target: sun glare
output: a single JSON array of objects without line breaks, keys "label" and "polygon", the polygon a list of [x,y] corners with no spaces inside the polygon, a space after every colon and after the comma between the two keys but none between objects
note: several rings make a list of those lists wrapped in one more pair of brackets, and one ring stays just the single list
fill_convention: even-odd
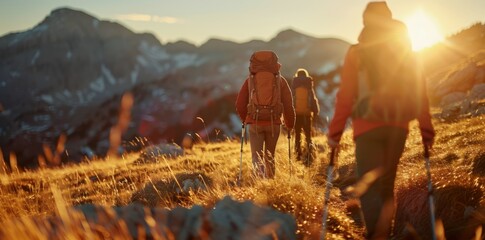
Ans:
[{"label": "sun glare", "polygon": [[406,18],[405,22],[408,28],[409,33],[412,45],[414,51],[418,51],[423,49],[443,40],[443,36],[439,31],[435,24],[422,10],[418,10],[412,15]]}]

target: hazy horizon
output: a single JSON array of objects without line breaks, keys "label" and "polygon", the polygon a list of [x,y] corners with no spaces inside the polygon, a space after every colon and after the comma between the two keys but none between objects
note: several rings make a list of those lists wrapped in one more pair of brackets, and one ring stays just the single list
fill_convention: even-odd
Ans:
[{"label": "hazy horizon", "polygon": [[[149,32],[155,35],[161,43],[174,42],[181,40],[200,45],[212,38],[232,41],[240,43],[258,39],[267,41],[283,30],[290,29],[315,37],[338,38],[351,43],[355,42],[362,26],[361,15],[368,1],[349,0],[339,1],[321,1],[315,0],[307,1],[303,4],[288,0],[278,1],[264,1],[252,0],[237,2],[230,2],[222,0],[214,0],[203,2],[190,0],[168,1],[145,0],[134,2],[96,1],[90,0],[80,1],[70,0],[66,1],[56,0],[45,2],[30,0],[23,1],[7,0],[0,0],[0,36],[13,32],[20,32],[30,29],[44,19],[52,10],[63,7],[79,10],[102,20],[116,21],[133,31],[137,33]],[[405,0],[389,0],[388,2],[394,17],[407,23],[419,12],[434,24],[434,29],[438,35],[447,36],[478,22],[485,22],[485,15],[481,13],[485,6],[485,0],[468,0],[464,1],[448,0],[435,1]],[[421,30],[426,35],[430,30]],[[413,28],[419,27],[424,24],[418,24]]]}]

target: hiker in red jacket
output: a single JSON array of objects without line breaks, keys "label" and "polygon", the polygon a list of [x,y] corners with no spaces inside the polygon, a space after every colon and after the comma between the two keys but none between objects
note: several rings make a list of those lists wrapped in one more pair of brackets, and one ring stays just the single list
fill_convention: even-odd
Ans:
[{"label": "hiker in red jacket", "polygon": [[[406,26],[397,20],[392,19],[392,13],[385,2],[372,2],[367,5],[363,15],[364,27],[359,36],[359,42],[348,49],[341,74],[341,83],[336,97],[335,112],[330,124],[328,134],[328,143],[331,148],[337,148],[346,125],[347,119],[352,118],[353,135],[356,148],[355,152],[357,167],[357,174],[360,180],[365,175],[366,179],[375,178],[367,190],[360,196],[361,206],[367,231],[367,239],[387,239],[390,233],[392,220],[394,216],[394,185],[398,163],[403,152],[408,132],[409,120],[397,121],[382,120],[367,118],[368,114],[361,114],[362,109],[358,102],[366,90],[363,86],[379,87],[368,85],[371,80],[382,78],[393,84],[402,79],[398,77],[407,73],[404,71],[394,71],[400,68],[400,61],[412,53]],[[411,97],[419,100],[419,109],[416,114],[419,124],[423,144],[429,147],[432,146],[435,134],[431,119],[424,81],[420,75],[416,74],[416,81],[421,85]],[[395,103],[399,92],[389,92],[384,92],[390,98],[375,104]],[[364,106],[368,107],[372,105],[369,100]],[[391,56],[380,60],[380,56]],[[405,92],[406,87],[400,89]],[[375,94],[376,90],[369,94]]]},{"label": "hiker in red jacket", "polygon": [[237,97],[236,104],[236,110],[243,124],[249,125],[249,138],[251,149],[254,171],[256,176],[268,178],[274,178],[275,172],[275,162],[274,158],[276,146],[279,137],[282,122],[281,115],[284,117],[284,122],[289,132],[293,128],[295,120],[295,112],[293,104],[291,91],[287,82],[280,74],[280,69],[281,65],[278,61],[277,55],[271,51],[257,51],[251,56],[249,69],[250,74],[242,86]]}]

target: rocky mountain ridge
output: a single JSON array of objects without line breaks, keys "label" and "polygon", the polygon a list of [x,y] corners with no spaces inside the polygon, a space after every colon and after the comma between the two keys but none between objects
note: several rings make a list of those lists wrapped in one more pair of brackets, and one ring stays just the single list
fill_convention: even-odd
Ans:
[{"label": "rocky mountain ridge", "polygon": [[[339,39],[321,39],[305,35],[289,29],[281,32],[268,42],[255,40],[244,43],[238,43],[217,39],[210,39],[199,47],[183,41],[163,45],[151,34],[146,33],[138,34],[117,23],[98,19],[84,12],[62,7],[51,12],[44,20],[28,31],[8,34],[0,38],[0,102],[2,111],[0,115],[0,145],[7,160],[10,152],[15,153],[23,166],[32,164],[43,151],[43,145],[54,147],[58,137],[62,134],[67,135],[66,150],[71,158],[80,159],[79,148],[89,148],[97,155],[104,155],[109,145],[109,129],[116,121],[121,96],[127,92],[133,93],[135,100],[131,123],[125,135],[125,140],[138,136],[145,136],[154,141],[178,141],[189,131],[212,134],[216,128],[227,137],[239,132],[233,104],[235,96],[248,72],[248,59],[253,51],[267,49],[276,51],[283,66],[282,73],[289,80],[298,67],[306,67],[318,80],[318,93],[323,106],[322,114],[328,114],[331,109],[329,102],[333,93],[326,87],[335,85],[338,81],[337,71],[349,44]],[[204,119],[203,126],[198,119]]]}]

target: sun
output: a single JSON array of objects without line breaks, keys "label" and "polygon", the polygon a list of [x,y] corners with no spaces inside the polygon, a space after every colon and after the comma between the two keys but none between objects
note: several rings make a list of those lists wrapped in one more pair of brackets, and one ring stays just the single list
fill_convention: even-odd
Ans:
[{"label": "sun", "polygon": [[410,38],[412,43],[412,47],[414,51],[418,51],[424,48],[432,46],[434,44],[443,40],[443,35],[439,31],[437,27],[433,21],[421,10],[417,10],[414,14],[405,19],[404,21],[408,28]]}]

